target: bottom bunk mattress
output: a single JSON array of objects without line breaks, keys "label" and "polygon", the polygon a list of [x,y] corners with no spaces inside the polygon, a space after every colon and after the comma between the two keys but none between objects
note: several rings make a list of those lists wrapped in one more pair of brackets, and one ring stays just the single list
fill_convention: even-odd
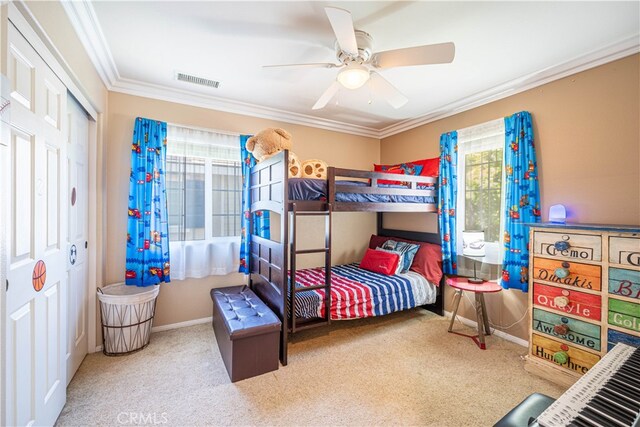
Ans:
[{"label": "bottom bunk mattress", "polygon": [[[342,320],[378,316],[412,308],[423,305],[435,303],[438,288],[421,275],[412,271],[406,273],[390,276],[372,272],[360,268],[355,264],[333,266],[331,270],[331,305],[330,312],[332,320]],[[308,291],[297,292],[295,308],[295,313],[298,318],[313,318],[325,316],[324,296],[325,290],[312,290]],[[296,289],[325,283],[325,273],[324,268],[296,270]]]}]

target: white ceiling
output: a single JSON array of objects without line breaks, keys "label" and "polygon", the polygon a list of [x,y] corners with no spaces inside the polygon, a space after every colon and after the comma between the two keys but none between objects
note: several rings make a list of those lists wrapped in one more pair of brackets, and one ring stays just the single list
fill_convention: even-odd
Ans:
[{"label": "white ceiling", "polygon": [[[281,118],[327,127],[352,127],[355,133],[381,135],[395,128],[469,107],[575,71],[637,52],[640,34],[640,2],[271,2],[165,2],[101,1],[65,7],[86,46],[91,45],[92,55],[111,89],[197,103],[225,110]],[[375,51],[452,41],[456,44],[456,55],[452,64],[406,67],[380,71],[384,76],[410,99],[406,106],[395,110],[365,87],[352,91],[343,88],[325,109],[315,111],[310,108],[336,77],[337,69],[263,69],[260,65],[313,62],[335,62],[334,35],[323,8],[329,4],[351,10],[356,27],[373,35]],[[205,88],[174,80],[176,70],[221,82],[219,89]],[[76,24],[83,15],[93,19],[92,28],[83,27]]]}]

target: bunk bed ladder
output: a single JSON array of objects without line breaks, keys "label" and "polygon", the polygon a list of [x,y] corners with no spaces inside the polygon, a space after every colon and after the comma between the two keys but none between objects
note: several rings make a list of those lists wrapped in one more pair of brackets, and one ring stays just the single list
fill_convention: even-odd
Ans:
[{"label": "bunk bed ladder", "polygon": [[[290,262],[289,299],[290,303],[289,310],[290,321],[289,323],[292,333],[313,327],[327,325],[330,323],[331,291],[331,247],[332,207],[330,203],[326,203],[326,209],[318,211],[299,211],[297,203],[292,203],[292,209],[293,218],[290,222],[291,231],[290,248]],[[325,244],[323,248],[313,249],[297,250],[296,237],[297,220],[297,216],[325,216]],[[296,288],[296,268],[297,255],[308,254],[313,253],[325,253],[325,283],[311,286]],[[324,302],[325,312],[322,320],[310,322],[305,322],[299,325],[295,313],[296,296],[298,292],[310,291],[324,289]]]}]

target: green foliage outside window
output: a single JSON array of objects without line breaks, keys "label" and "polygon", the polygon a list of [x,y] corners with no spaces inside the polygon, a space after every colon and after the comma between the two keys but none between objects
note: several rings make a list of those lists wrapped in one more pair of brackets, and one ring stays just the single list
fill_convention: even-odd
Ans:
[{"label": "green foliage outside window", "polygon": [[499,242],[502,171],[503,149],[497,149],[465,154],[465,230],[484,230],[486,242]]}]

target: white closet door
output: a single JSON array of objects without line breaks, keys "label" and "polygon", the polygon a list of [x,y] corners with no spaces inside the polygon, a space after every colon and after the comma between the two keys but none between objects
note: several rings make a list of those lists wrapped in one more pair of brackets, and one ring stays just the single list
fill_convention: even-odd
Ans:
[{"label": "white closet door", "polygon": [[66,127],[67,89],[12,24],[8,25],[8,77],[11,83],[10,178],[9,251],[7,259],[9,288],[6,294],[6,316],[4,320],[6,343],[6,409],[4,423],[8,425],[52,425],[56,420],[66,400],[67,288],[67,160]]},{"label": "white closet door", "polygon": [[87,167],[88,159],[89,120],[86,113],[73,97],[68,96],[68,144],[67,148],[68,162],[68,198],[65,203],[68,209],[68,257],[67,261],[69,274],[68,297],[68,325],[67,384],[70,382],[88,351],[88,290],[88,260],[87,256],[88,228],[88,172]]}]

